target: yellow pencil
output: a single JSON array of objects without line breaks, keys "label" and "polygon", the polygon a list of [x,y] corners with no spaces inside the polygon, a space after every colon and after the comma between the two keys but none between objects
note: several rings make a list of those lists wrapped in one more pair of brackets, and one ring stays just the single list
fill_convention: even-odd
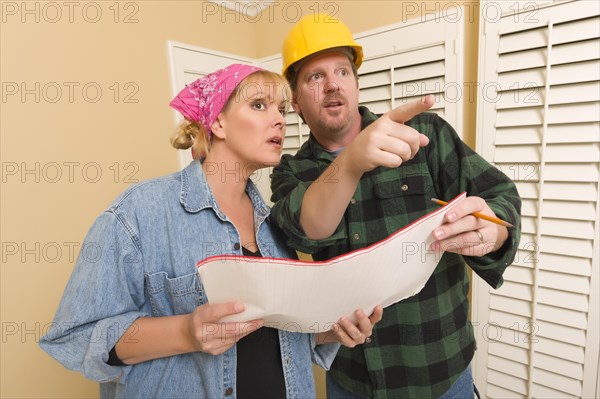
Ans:
[{"label": "yellow pencil", "polygon": [[[498,218],[480,213],[481,212],[476,212],[471,215],[478,217],[477,218],[483,219],[509,228],[514,228],[515,226],[510,223]],[[442,206],[448,204],[447,202],[435,198],[431,198],[431,201],[437,204]]]}]

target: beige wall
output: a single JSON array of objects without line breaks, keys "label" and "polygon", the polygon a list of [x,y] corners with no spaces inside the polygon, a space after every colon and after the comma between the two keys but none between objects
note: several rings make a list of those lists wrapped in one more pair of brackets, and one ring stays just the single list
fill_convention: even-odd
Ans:
[{"label": "beige wall", "polygon": [[[297,18],[294,11],[299,6],[306,13],[316,10],[335,11],[356,33],[436,10],[434,5],[422,10],[422,2],[378,1],[353,1],[300,1],[286,7],[277,5],[259,18],[243,18],[201,1],[153,1],[113,2],[40,2],[1,1],[0,62],[2,93],[0,116],[2,180],[1,203],[1,229],[2,257],[0,293],[2,323],[0,397],[20,398],[41,397],[97,397],[97,384],[65,369],[38,349],[37,342],[51,321],[85,234],[96,216],[122,191],[133,182],[175,171],[178,167],[176,153],[169,147],[168,138],[174,126],[173,112],[169,109],[170,93],[166,40],[173,40],[250,57],[261,57],[279,52],[281,39]],[[476,25],[467,26],[466,81],[475,81],[477,33]],[[467,110],[466,126],[474,125],[474,106]],[[440,2],[440,9],[457,2]]]},{"label": "beige wall", "polygon": [[[203,2],[138,1],[129,3],[138,8],[121,8],[115,23],[116,8],[110,9],[114,2],[96,2],[84,9],[85,3],[77,3],[70,23],[68,8],[62,7],[62,19],[52,24],[57,14],[44,2],[27,2],[28,9],[39,7],[39,22],[35,21],[36,14],[12,14],[11,3],[21,7],[21,2],[2,2],[1,61],[3,92],[1,119],[3,184],[2,189],[2,224],[3,264],[1,270],[1,314],[2,318],[1,397],[96,397],[98,390],[96,383],[86,381],[78,374],[67,371],[37,347],[37,341],[51,320],[73,265],[68,248],[75,248],[75,254],[94,218],[133,180],[140,180],[178,170],[176,153],[169,145],[168,138],[174,127],[174,116],[168,105],[170,94],[166,40],[174,40],[249,56],[255,56],[254,25],[243,21],[238,24],[202,23]],[[35,82],[40,82],[39,103],[32,93],[22,99],[20,95],[8,95],[4,89],[25,84],[27,89],[35,89]],[[94,4],[98,5],[102,13],[97,23],[89,22],[96,19]],[[22,174],[23,169],[35,169],[38,164],[40,173]],[[62,96],[57,99],[55,86],[62,87]],[[102,94],[97,100],[94,87],[100,87]],[[138,22],[124,23],[126,16]],[[69,99],[69,85],[75,89]],[[238,39],[227,40],[228,34]]]}]

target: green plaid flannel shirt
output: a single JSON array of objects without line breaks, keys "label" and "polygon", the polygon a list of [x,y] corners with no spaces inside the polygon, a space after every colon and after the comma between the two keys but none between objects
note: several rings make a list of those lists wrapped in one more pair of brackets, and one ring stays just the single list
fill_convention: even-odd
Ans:
[{"label": "green plaid flannel shirt", "polygon": [[[466,257],[445,252],[436,269],[420,293],[384,309],[383,318],[375,327],[371,342],[351,349],[342,346],[331,368],[331,376],[346,389],[366,397],[383,398],[435,398],[446,392],[472,360],[476,346],[472,323],[468,320],[469,308],[468,298],[469,280],[465,263],[495,289],[503,283],[502,275],[505,269],[514,259],[520,237],[520,198],[513,181],[464,144],[450,125],[435,114],[423,113],[406,123],[430,138],[430,144],[419,151],[415,158],[397,168],[380,167],[363,175],[336,231],[328,239],[312,240],[306,238],[299,224],[300,207],[306,190],[315,179],[320,178],[335,184],[335,172],[321,175],[333,160],[333,155],[320,146],[312,135],[295,156],[284,155],[272,175],[273,202],[272,217],[288,236],[288,245],[299,251],[312,254],[315,260],[324,260],[368,246],[385,238],[438,207],[429,200],[433,197],[449,201],[464,191],[469,195],[483,197],[496,215],[518,227],[509,230],[510,236],[502,248],[483,257]],[[366,108],[360,107],[363,129],[378,118]]]}]

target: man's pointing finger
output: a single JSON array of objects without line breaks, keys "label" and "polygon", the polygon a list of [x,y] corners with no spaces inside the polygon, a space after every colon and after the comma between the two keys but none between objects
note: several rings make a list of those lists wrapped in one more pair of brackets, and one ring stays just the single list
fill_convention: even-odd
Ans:
[{"label": "man's pointing finger", "polygon": [[404,104],[403,104],[388,112],[385,115],[393,121],[397,123],[404,123],[408,121],[417,115],[421,113],[426,111],[432,107],[435,102],[434,96],[430,94],[424,97],[420,100],[418,100]]}]

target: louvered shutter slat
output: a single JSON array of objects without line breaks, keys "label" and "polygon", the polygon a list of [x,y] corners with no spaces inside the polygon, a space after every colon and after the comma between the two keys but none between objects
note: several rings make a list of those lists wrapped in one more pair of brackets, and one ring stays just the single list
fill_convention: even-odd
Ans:
[{"label": "louvered shutter slat", "polygon": [[[478,149],[501,170],[514,180],[522,197],[522,236],[515,262],[504,274],[505,284],[497,291],[492,291],[479,281],[475,281],[475,302],[480,304],[474,314],[488,323],[498,324],[507,337],[501,337],[502,346],[483,340],[478,351],[476,381],[489,397],[595,397],[599,354],[597,306],[592,301],[599,289],[597,269],[599,265],[598,212],[600,165],[600,7],[597,2],[580,1],[504,4],[483,1],[481,7],[501,5],[505,12],[496,24],[485,21],[479,82],[488,82],[478,101]],[[489,354],[489,369],[478,364],[486,358],[481,352]],[[520,379],[511,379],[509,370],[512,363]],[[519,359],[510,354],[524,352]],[[517,5],[523,8],[515,13]]]}]

